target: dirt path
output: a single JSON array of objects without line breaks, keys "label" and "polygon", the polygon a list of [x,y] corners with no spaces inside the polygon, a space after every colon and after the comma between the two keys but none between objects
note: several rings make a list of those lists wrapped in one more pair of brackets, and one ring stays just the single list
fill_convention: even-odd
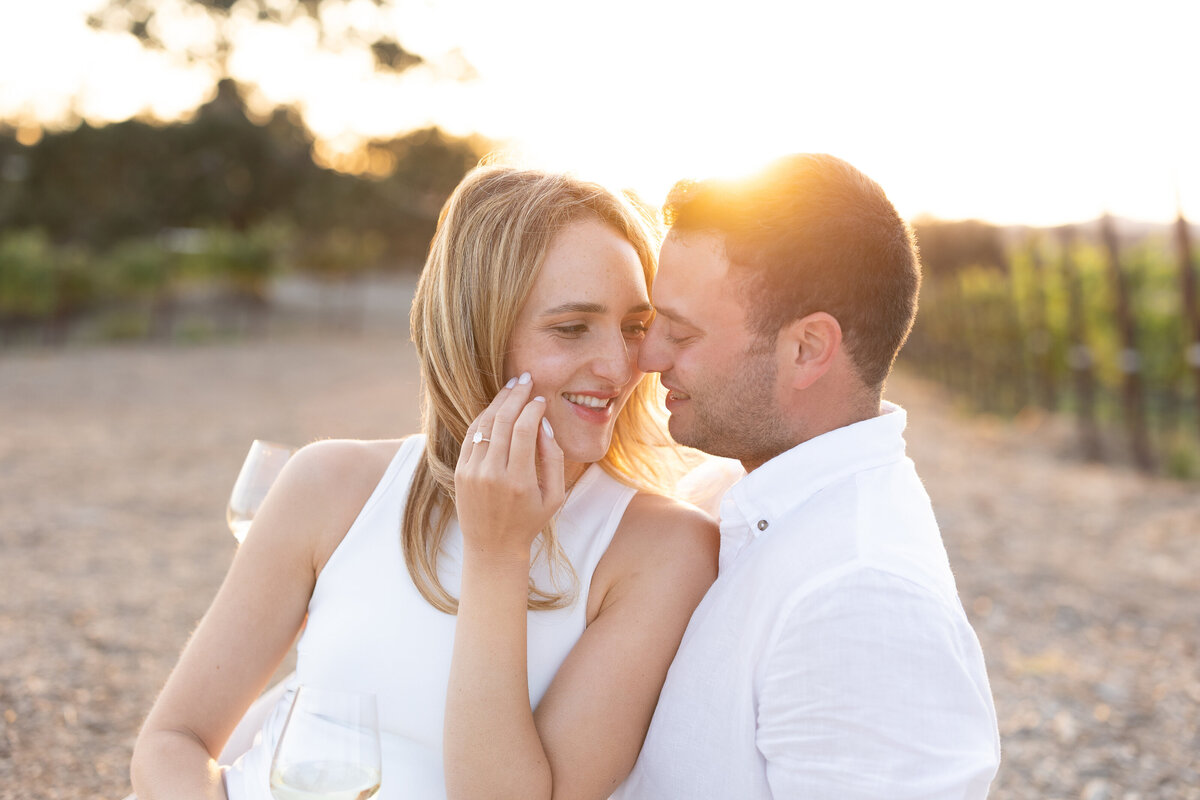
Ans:
[{"label": "dirt path", "polygon": [[[186,348],[131,347],[0,355],[0,798],[121,798],[128,789],[127,763],[137,727],[228,566],[234,544],[222,521],[227,493],[251,438],[302,443],[316,438],[392,436],[415,429],[416,376],[410,349],[401,336],[364,338],[318,337]],[[910,451],[935,501],[964,602],[984,644],[1001,723],[1005,759],[992,798],[1200,799],[1200,488],[1062,460],[1063,435],[1048,424],[1029,431],[960,417],[937,391],[903,375],[894,379],[888,396],[910,409]]]}]

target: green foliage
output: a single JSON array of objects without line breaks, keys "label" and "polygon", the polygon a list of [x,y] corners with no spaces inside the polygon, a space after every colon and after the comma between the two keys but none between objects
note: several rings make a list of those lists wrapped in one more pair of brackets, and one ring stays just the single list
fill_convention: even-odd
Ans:
[{"label": "green foliage", "polygon": [[244,232],[225,228],[177,230],[159,237],[124,240],[104,253],[91,257],[74,245],[56,245],[41,231],[16,231],[0,236],[0,325],[7,327],[66,322],[91,312],[105,312],[98,331],[104,338],[127,338],[147,334],[156,328],[152,317],[166,313],[177,294],[188,285],[224,287],[240,298],[260,304],[265,301],[268,283],[278,266],[288,240],[288,229],[268,223]]},{"label": "green foliage", "polygon": [[97,266],[106,295],[110,300],[137,301],[152,300],[168,289],[176,266],[176,258],[157,241],[145,238],[124,240],[99,259]]},{"label": "green foliage", "polygon": [[483,140],[451,138],[433,128],[370,144],[371,151],[386,155],[387,174],[358,176],[323,168],[313,162],[313,140],[294,112],[280,109],[261,125],[249,119],[233,82],[224,81],[214,101],[200,108],[192,122],[160,126],[134,120],[94,129],[86,124],[70,131],[46,134],[38,144],[24,148],[0,128],[0,165],[18,178],[0,181],[0,229],[41,229],[56,243],[75,242],[99,253],[129,239],[150,239],[172,229],[221,228],[244,231],[268,224],[284,225],[320,237],[340,229],[384,241],[380,264],[409,264],[422,261],[442,203],[467,170],[476,164],[488,147]]},{"label": "green foliage", "polygon": [[9,320],[36,319],[48,316],[54,307],[54,261],[52,249],[46,236],[39,231],[12,232],[0,238],[0,315]]},{"label": "green foliage", "polygon": [[[451,138],[433,128],[370,144],[365,158],[372,172],[355,176],[319,166],[313,160],[314,143],[294,112],[281,109],[260,124],[249,119],[233,82],[224,81],[213,101],[199,109],[192,121],[160,127],[137,121],[46,134],[35,146],[22,146],[0,125],[0,291],[0,323],[7,329],[48,324],[59,325],[101,308],[122,319],[113,329],[128,333],[143,327],[163,334],[172,326],[172,303],[182,287],[199,284],[219,287],[238,299],[260,305],[266,300],[270,278],[284,267],[310,272],[326,280],[344,279],[367,269],[403,268],[422,263],[445,197],[488,148],[484,140]],[[147,308],[158,320],[144,327],[129,320]]]},{"label": "green foliage", "polygon": [[980,409],[992,412],[1012,412],[1024,405],[1026,394],[1027,331],[1022,327],[1013,287],[1007,276],[990,268],[972,266],[963,268],[951,277],[927,282],[923,288],[920,313],[906,352],[906,359],[928,364],[957,365],[940,375],[942,380],[967,392],[976,399]]},{"label": "green foliage", "polygon": [[193,252],[179,256],[184,275],[192,278],[209,279],[224,283],[240,295],[258,300],[265,300],[269,280],[275,268],[277,251],[280,245],[271,227],[263,225],[242,233],[225,227],[194,232],[199,245]]},{"label": "green foliage", "polygon": [[96,281],[83,254],[77,248],[56,248],[40,230],[10,232],[0,237],[0,322],[12,324],[65,319],[91,306],[96,293]]},{"label": "green foliage", "polygon": [[1135,328],[1136,356],[1131,359],[1116,319],[1117,291],[1108,253],[1096,242],[1080,241],[1067,250],[1059,243],[1032,240],[1011,254],[1003,271],[980,265],[960,266],[952,272],[928,276],[922,290],[921,309],[903,357],[906,363],[961,392],[976,409],[1013,414],[1034,402],[1054,411],[1074,408],[1076,369],[1086,366],[1093,380],[1097,418],[1110,428],[1124,428],[1127,421],[1123,398],[1128,368],[1137,368],[1151,429],[1158,439],[1163,469],[1169,474],[1186,477],[1200,473],[1200,445],[1194,433],[1183,437],[1179,432],[1198,428],[1196,395],[1200,387],[1185,358],[1190,340],[1185,330],[1178,257],[1161,240],[1147,239],[1124,247],[1118,257]]},{"label": "green foliage", "polygon": [[360,234],[345,228],[337,228],[318,235],[306,237],[300,252],[294,257],[297,269],[326,280],[344,279],[376,266],[386,247],[386,239],[376,231],[370,231]]},{"label": "green foliage", "polygon": [[[339,0],[188,0],[170,5],[142,0],[106,0],[89,10],[92,28],[133,35],[143,48],[165,49],[163,34],[181,14],[205,20],[204,35],[176,55],[206,65],[215,77],[214,96],[186,121],[161,126],[137,119],[95,128],[85,123],[69,131],[47,131],[34,146],[22,145],[0,119],[0,323],[5,332],[42,323],[61,327],[72,318],[102,309],[110,321],[99,325],[125,334],[139,329],[137,309],[154,309],[148,329],[160,334],[174,325],[173,303],[181,288],[200,283],[238,301],[262,304],[272,275],[284,267],[306,270],[326,279],[344,278],[365,269],[406,268],[422,262],[442,204],[457,183],[491,146],[481,138],[455,139],[433,128],[367,144],[363,168],[328,169],[297,109],[284,107],[249,115],[229,69],[230,57],[246,43],[246,25],[275,30],[297,25],[318,32],[318,46],[330,52],[358,51],[373,58],[378,72],[395,75],[424,61],[400,45],[388,31],[393,0],[372,0],[357,7],[350,23],[329,25],[326,8],[345,5]],[[468,79],[474,71],[459,55],[456,80]]]},{"label": "green foliage", "polygon": [[1200,478],[1200,445],[1195,438],[1176,432],[1169,437],[1166,445],[1165,472],[1171,477],[1183,480],[1191,480]]}]

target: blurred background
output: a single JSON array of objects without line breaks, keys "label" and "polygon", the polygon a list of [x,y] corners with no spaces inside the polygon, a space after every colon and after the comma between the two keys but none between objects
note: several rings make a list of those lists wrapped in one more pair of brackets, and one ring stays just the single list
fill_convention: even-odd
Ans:
[{"label": "blurred background", "polygon": [[675,180],[746,171],[787,152],[830,151],[876,178],[917,231],[925,274],[920,314],[890,392],[913,413],[913,451],[936,503],[966,603],[989,658],[1007,755],[993,797],[1199,798],[1200,661],[1196,631],[1200,460],[1200,292],[1195,254],[1200,214],[1199,4],[1190,1],[1104,2],[716,3],[619,0],[585,5],[541,0],[0,0],[0,584],[0,797],[122,797],[135,729],[227,566],[232,544],[219,516],[249,440],[398,435],[416,427],[416,377],[407,343],[407,304],[441,205],[463,174],[488,153],[604,182],[657,209]]}]

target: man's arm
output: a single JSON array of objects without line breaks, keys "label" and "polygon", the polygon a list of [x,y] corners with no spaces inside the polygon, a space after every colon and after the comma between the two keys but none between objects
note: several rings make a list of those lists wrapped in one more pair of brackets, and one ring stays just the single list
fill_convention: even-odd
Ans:
[{"label": "man's arm", "polygon": [[768,780],[774,797],[913,800],[984,798],[999,762],[999,746],[994,709],[978,642],[961,609],[927,588],[884,570],[858,569],[804,595],[786,612],[760,675],[757,745],[767,762]]}]

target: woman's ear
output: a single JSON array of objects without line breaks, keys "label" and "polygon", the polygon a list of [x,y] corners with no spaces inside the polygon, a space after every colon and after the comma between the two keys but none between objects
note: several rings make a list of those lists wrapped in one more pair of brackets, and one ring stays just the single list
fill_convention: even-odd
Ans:
[{"label": "woman's ear", "polygon": [[795,320],[782,328],[777,339],[777,357],[781,382],[795,390],[807,389],[827,372],[840,352],[842,343],[842,333],[840,325],[833,316],[825,312],[816,312]]}]

